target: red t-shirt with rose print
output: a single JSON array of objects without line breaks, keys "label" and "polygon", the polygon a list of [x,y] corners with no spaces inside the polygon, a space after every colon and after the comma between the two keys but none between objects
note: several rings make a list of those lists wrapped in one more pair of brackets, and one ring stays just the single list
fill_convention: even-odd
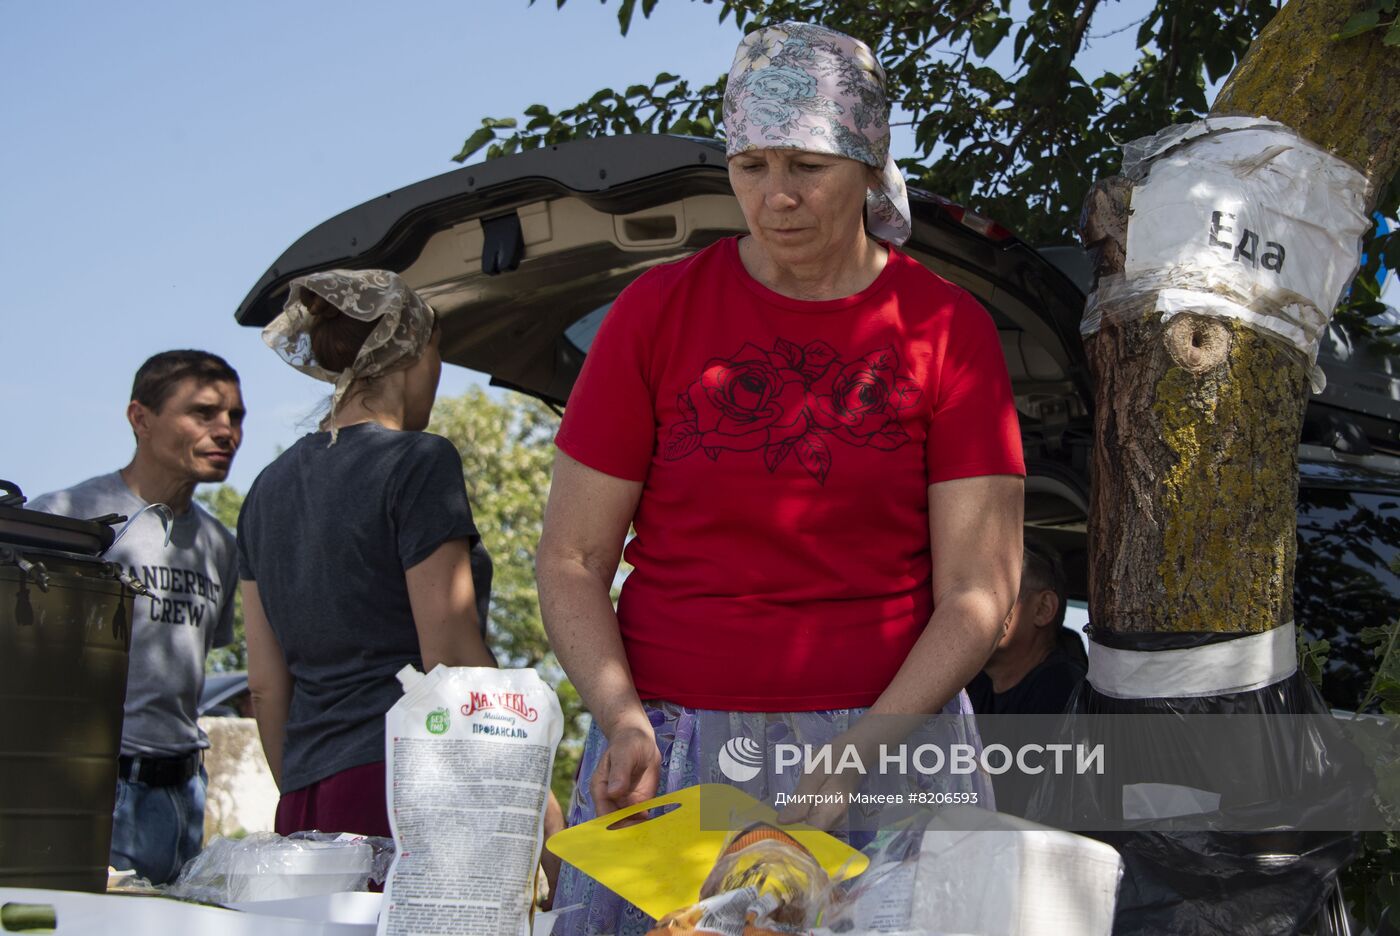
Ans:
[{"label": "red t-shirt with rose print", "polygon": [[617,615],[632,675],[640,696],[699,708],[742,711],[808,711],[869,706],[888,685],[933,613],[927,486],[963,477],[1024,473],[1017,416],[995,324],[977,301],[893,248],[877,280],[857,295],[829,301],[794,300],[767,289],[746,273],[734,238],[727,238],[686,259],[647,271],[617,297],[592,344],[555,440],[560,450],[593,470],[644,484],[625,558],[635,567],[623,584]]}]

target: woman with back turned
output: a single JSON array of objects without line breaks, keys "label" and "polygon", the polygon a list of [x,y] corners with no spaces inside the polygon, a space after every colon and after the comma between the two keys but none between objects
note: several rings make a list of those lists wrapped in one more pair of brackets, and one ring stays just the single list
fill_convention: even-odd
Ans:
[{"label": "woman with back turned", "polygon": [[275,822],[278,834],[309,830],[390,836],[385,796],[384,715],[403,694],[395,675],[403,666],[495,666],[484,638],[492,565],[475,527],[465,490],[459,453],[449,440],[426,432],[441,369],[438,326],[432,309],[392,272],[336,270],[295,279],[284,312],[263,333],[268,343],[295,368],[335,385],[331,408],[318,433],[305,436],[264,469],[250,489],[239,518],[238,538],[249,660],[249,683],[264,751],[282,793]]}]

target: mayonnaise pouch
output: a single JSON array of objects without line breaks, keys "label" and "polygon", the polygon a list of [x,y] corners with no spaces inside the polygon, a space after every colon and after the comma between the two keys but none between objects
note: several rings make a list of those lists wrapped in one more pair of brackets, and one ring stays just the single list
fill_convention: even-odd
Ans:
[{"label": "mayonnaise pouch", "polygon": [[377,936],[412,936],[427,933],[461,936],[527,936],[554,754],[562,735],[562,715],[556,694],[532,669],[450,668],[440,665],[425,676],[408,666],[398,674],[406,693],[386,715],[386,794],[397,853],[386,883]]}]

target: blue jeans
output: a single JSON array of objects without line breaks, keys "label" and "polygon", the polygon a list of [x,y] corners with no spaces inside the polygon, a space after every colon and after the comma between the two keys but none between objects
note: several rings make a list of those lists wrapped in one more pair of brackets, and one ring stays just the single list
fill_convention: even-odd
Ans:
[{"label": "blue jeans", "polygon": [[184,864],[201,851],[207,782],[207,774],[202,765],[197,775],[184,783],[170,786],[152,786],[134,781],[118,780],[114,810],[110,865],[119,870],[133,869],[154,884],[168,883],[176,877]]}]

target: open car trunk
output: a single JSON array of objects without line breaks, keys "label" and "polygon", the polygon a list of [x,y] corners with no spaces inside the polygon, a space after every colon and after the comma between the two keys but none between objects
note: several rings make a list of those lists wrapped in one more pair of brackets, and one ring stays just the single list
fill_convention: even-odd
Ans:
[{"label": "open car trunk", "polygon": [[[395,269],[439,311],[443,330],[443,359],[489,375],[493,384],[525,392],[560,406],[565,403],[592,339],[615,295],[650,266],[683,258],[721,238],[747,231],[730,188],[722,143],[694,138],[634,135],[573,142],[459,169],[368,201],[316,227],[287,249],[261,278],[236,312],[240,324],[262,327],[280,311],[291,278],[337,267]],[[1065,553],[1073,597],[1084,597],[1083,541],[1087,491],[1087,457],[1091,436],[1088,375],[1078,330],[1084,294],[1059,267],[996,225],[937,196],[910,190],[915,232],[902,250],[973,295],[994,315],[1015,391],[1029,466],[1027,520]]]},{"label": "open car trunk", "polygon": [[[614,297],[644,269],[678,259],[747,228],[729,186],[722,143],[695,138],[633,135],[572,142],[462,168],[395,191],[348,210],[313,229],[286,250],[256,284],[235,314],[242,325],[263,326],[281,310],[291,278],[333,267],[393,269],[430,301],[442,318],[444,360],[490,375],[491,382],[564,405],[594,335]],[[1091,271],[1077,246],[1034,250],[994,223],[933,194],[910,190],[914,234],[903,250],[977,298],[995,318],[1014,389],[1027,461],[1026,527],[1064,554],[1070,598],[1086,598],[1085,536],[1092,395],[1078,327]],[[1319,358],[1328,376],[1328,390],[1310,403],[1302,453],[1304,494],[1344,468],[1354,491],[1396,490],[1400,481],[1400,381],[1396,363],[1369,355],[1334,328]],[[1357,607],[1354,621],[1336,616],[1334,597],[1299,594],[1300,623],[1311,633],[1357,648],[1358,622],[1377,612],[1376,602]],[[1384,564],[1400,545],[1394,524],[1384,524],[1384,537],[1365,532],[1366,549],[1343,550],[1386,600],[1400,607],[1400,589]],[[1363,663],[1338,655],[1337,664],[1358,684]],[[1310,533],[1301,542],[1305,558],[1315,537]],[[1320,610],[1317,623],[1306,619],[1309,606]],[[1351,693],[1328,694],[1339,704]]]}]

